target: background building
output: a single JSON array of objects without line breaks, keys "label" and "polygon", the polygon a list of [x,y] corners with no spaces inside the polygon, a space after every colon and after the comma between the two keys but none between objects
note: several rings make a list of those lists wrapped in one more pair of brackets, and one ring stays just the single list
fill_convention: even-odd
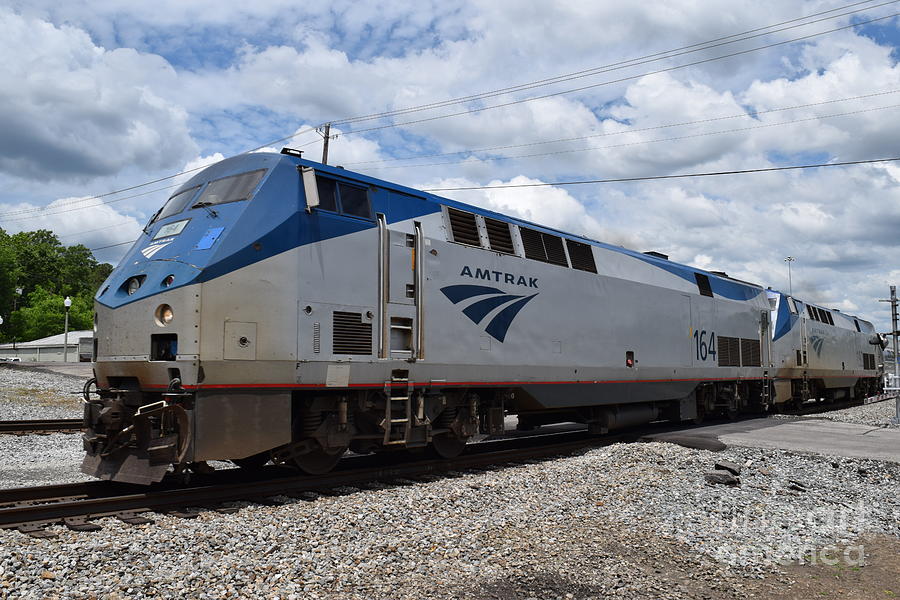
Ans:
[{"label": "background building", "polygon": [[[0,344],[0,359],[15,357],[19,357],[22,362],[62,362],[64,357],[64,333],[32,341],[4,344]],[[90,329],[81,331],[69,331],[68,336],[68,351],[67,362],[90,361],[93,342],[93,333]]]}]

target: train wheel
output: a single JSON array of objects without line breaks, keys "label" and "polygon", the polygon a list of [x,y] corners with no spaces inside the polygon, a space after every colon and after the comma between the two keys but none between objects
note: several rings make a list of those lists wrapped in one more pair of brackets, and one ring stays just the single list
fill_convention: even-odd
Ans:
[{"label": "train wheel", "polygon": [[252,455],[248,457],[237,459],[231,459],[231,462],[242,469],[251,470],[255,470],[259,469],[267,463],[270,459],[270,451],[265,451],[260,453]]},{"label": "train wheel", "polygon": [[454,435],[442,434],[444,435],[435,436],[432,440],[432,447],[435,453],[442,458],[449,459],[455,458],[461,454],[465,448],[467,442],[467,438],[462,439]]},{"label": "train wheel", "polygon": [[319,449],[293,457],[293,461],[296,467],[305,473],[311,475],[319,475],[324,474],[332,470],[338,463],[346,451],[348,447],[342,447],[335,449]]}]

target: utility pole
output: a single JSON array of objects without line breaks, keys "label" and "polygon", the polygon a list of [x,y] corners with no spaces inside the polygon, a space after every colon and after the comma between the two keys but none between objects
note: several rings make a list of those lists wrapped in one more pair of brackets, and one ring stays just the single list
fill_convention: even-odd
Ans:
[{"label": "utility pole", "polygon": [[895,393],[895,416],[892,423],[900,425],[900,388],[900,358],[898,355],[898,335],[900,335],[900,330],[898,330],[898,301],[896,293],[896,286],[892,285],[890,288],[891,295],[890,299],[883,299],[878,301],[883,302],[888,302],[891,304],[892,318],[892,329],[891,334],[893,338],[894,368],[894,374],[892,382],[888,389]]},{"label": "utility pole", "polygon": [[329,143],[330,140],[339,138],[337,133],[333,137],[330,133],[330,123],[327,123],[322,126],[317,127],[316,130],[323,138],[324,142],[322,160],[322,164],[327,164]]}]

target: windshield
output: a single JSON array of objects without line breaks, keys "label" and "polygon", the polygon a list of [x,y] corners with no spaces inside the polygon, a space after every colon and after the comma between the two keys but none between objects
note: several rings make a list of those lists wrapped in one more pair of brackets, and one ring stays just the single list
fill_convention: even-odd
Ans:
[{"label": "windshield", "polygon": [[185,208],[196,193],[200,186],[199,185],[178,193],[171,197],[154,220],[157,221],[179,213]]},{"label": "windshield", "polygon": [[262,169],[227,177],[210,182],[193,207],[210,206],[249,199],[266,171]]}]

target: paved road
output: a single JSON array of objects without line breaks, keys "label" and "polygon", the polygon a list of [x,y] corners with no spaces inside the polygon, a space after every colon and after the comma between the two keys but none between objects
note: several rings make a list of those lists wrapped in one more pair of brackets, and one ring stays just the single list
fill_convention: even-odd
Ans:
[{"label": "paved road", "polygon": [[729,445],[769,448],[855,458],[868,458],[900,463],[900,429],[889,429],[810,418],[792,420],[760,418],[733,423],[716,424],[682,431],[646,435],[645,439],[656,441],[675,441],[675,438],[688,436],[705,440],[718,440]]}]

